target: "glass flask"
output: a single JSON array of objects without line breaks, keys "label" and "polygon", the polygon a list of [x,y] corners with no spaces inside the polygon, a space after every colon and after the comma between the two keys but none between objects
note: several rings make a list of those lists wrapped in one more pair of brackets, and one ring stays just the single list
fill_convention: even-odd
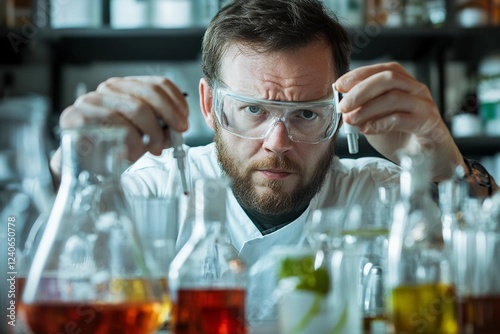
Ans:
[{"label": "glass flask", "polygon": [[389,325],[394,333],[449,334],[457,333],[456,304],[456,295],[455,288],[451,281],[451,275],[450,260],[444,242],[440,210],[431,193],[431,176],[430,169],[432,161],[422,153],[414,153],[402,152],[401,157],[400,199],[395,205],[392,225],[390,232],[388,248],[388,274],[387,285],[388,295]]},{"label": "glass flask", "polygon": [[171,321],[171,327],[174,334],[222,334],[226,333],[243,334],[247,333],[245,313],[246,295],[246,269],[237,252],[230,240],[225,227],[226,219],[226,201],[228,185],[225,179],[200,179],[195,183],[196,220],[192,235],[176,256],[170,265],[169,278],[170,295],[173,307]]},{"label": "glass flask", "polygon": [[277,273],[278,305],[279,333],[291,333],[299,334],[314,333],[325,333],[342,327],[347,310],[343,303],[339,303],[338,307],[332,307],[329,302],[331,301],[331,269],[328,262],[324,260],[321,256],[317,256],[316,251],[308,247],[295,246],[283,246],[272,251],[273,257],[277,257]]},{"label": "glass flask", "polygon": [[152,279],[146,263],[146,259],[126,204],[120,181],[120,164],[125,156],[125,129],[94,126],[87,126],[63,131],[61,139],[62,159],[62,169],[61,184],[43,236],[27,278],[23,299],[23,311],[27,325],[34,334],[78,332],[98,334],[117,333],[143,334],[156,332],[165,319],[165,295],[161,290],[159,281]]},{"label": "glass flask", "polygon": [[441,216],[443,232],[443,237],[445,244],[448,249],[452,249],[453,234],[456,229],[464,229],[468,226],[465,220],[465,210],[468,200],[468,184],[464,178],[465,172],[463,167],[459,166],[450,179],[440,182],[438,187],[439,195],[439,205],[441,212]]},{"label": "glass flask", "polygon": [[7,322],[0,323],[0,333],[24,333],[23,323],[18,311],[21,305],[21,297],[27,272],[36,249],[54,198],[47,156],[48,141],[47,120],[49,109],[48,99],[42,96],[35,96],[16,98],[6,98],[0,102],[0,217],[1,221],[0,240],[1,249],[0,254],[1,261],[0,297],[0,305],[2,310],[7,310]]},{"label": "glass flask", "polygon": [[500,255],[500,192],[492,197],[475,201],[469,200],[464,211],[466,224],[463,228],[454,230],[453,249],[452,258],[455,271],[454,279],[458,296],[458,321],[460,334],[482,334],[497,333],[500,325],[499,313],[500,309],[500,268],[497,263]]}]

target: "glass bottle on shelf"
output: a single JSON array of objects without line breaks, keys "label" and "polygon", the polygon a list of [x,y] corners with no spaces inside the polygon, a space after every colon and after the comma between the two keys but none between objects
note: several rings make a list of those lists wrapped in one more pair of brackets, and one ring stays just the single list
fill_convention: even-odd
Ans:
[{"label": "glass bottle on shelf", "polygon": [[33,12],[35,5],[33,0],[7,0],[5,2],[6,26],[10,28],[21,27],[26,24],[27,21],[33,17]]},{"label": "glass bottle on shelf", "polygon": [[45,246],[38,248],[28,276],[23,296],[22,312],[33,334],[58,333],[77,330],[83,333],[125,333],[144,334],[156,332],[166,318],[166,294],[162,292],[159,281],[152,279],[146,263],[146,256],[141,246],[125,200],[120,181],[121,163],[124,157],[126,129],[94,126],[88,126],[63,131],[61,140],[62,154],[62,169],[61,184],[41,242]]},{"label": "glass bottle on shelf", "polygon": [[191,237],[178,253],[171,263],[169,273],[169,284],[172,307],[171,327],[174,334],[200,334],[247,333],[245,313],[246,293],[246,268],[230,240],[225,227],[226,219],[226,201],[228,185],[225,179],[199,179],[195,185],[196,220]]},{"label": "glass bottle on shelf", "polygon": [[496,26],[500,26],[500,0],[490,0],[491,2],[491,7],[490,24]]},{"label": "glass bottle on shelf", "polygon": [[483,26],[488,24],[489,7],[489,0],[456,0],[455,5],[455,9],[456,21],[458,25],[464,27],[468,27]]},{"label": "glass bottle on shelf", "polygon": [[432,182],[430,170],[432,161],[423,153],[419,154],[404,152],[400,159],[402,170],[400,181],[400,199],[395,206],[388,246],[388,275],[387,279],[389,327],[396,333],[453,334],[457,333],[456,304],[456,296],[455,289],[451,281],[451,275],[450,260],[444,244],[440,210],[430,191]]},{"label": "glass bottle on shelf", "polygon": [[404,21],[406,26],[421,26],[425,24],[427,20],[424,0],[405,0],[404,17]]},{"label": "glass bottle on shelf", "polygon": [[360,26],[364,24],[364,18],[365,14],[364,5],[364,0],[325,0],[325,5],[336,13],[343,24],[350,27],[355,27]]},{"label": "glass bottle on shelf", "polygon": [[385,7],[385,0],[365,0],[365,24],[370,24],[374,25],[383,26],[386,24],[388,17],[388,12]]},{"label": "glass bottle on shelf", "polygon": [[426,15],[431,26],[436,27],[443,27],[446,22],[447,14],[446,0],[426,0],[425,3],[426,11]]}]

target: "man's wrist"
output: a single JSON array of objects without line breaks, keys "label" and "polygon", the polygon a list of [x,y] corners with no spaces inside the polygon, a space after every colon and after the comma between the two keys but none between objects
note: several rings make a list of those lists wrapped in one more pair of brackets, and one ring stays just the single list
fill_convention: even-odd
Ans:
[{"label": "man's wrist", "polygon": [[477,161],[470,159],[464,157],[464,161],[467,168],[465,171],[465,178],[469,185],[469,195],[475,197],[488,197],[492,195],[492,193],[496,191],[498,187],[493,177],[489,173],[484,166]]}]

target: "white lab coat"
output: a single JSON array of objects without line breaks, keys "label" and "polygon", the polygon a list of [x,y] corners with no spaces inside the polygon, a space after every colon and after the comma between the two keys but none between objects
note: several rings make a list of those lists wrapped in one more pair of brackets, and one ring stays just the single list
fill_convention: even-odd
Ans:
[{"label": "white lab coat", "polygon": [[[332,170],[320,192],[313,198],[309,206],[300,217],[291,223],[272,233],[265,235],[261,234],[240,206],[231,191],[227,203],[227,229],[233,244],[249,268],[262,256],[266,256],[273,246],[297,244],[301,237],[306,223],[316,209],[334,206],[347,207],[358,204],[364,207],[372,206],[376,198],[378,186],[386,184],[396,184],[399,179],[399,167],[389,161],[377,158],[343,159],[335,157]],[[194,196],[183,196],[177,166],[171,149],[166,149],[160,157],[147,153],[123,173],[122,177],[124,188],[127,194],[143,196],[165,196],[173,194],[180,196],[180,222],[176,248],[179,249],[190,237],[194,224]],[[192,186],[197,179],[220,177],[222,173],[217,161],[214,143],[212,143],[206,146],[190,148],[186,146],[186,168],[188,183]],[[265,288],[263,283],[257,285],[263,288],[260,295],[265,296]],[[262,301],[258,301],[254,303],[259,307],[262,314]]]}]

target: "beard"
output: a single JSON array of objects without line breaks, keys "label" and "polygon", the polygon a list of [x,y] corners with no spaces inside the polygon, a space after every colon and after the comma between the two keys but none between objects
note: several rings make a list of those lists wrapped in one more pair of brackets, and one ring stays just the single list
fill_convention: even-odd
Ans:
[{"label": "beard", "polygon": [[[215,130],[214,141],[216,146],[218,161],[221,168],[231,181],[233,193],[242,207],[248,210],[254,210],[262,214],[269,215],[279,215],[303,209],[308,206],[313,197],[319,192],[331,168],[334,155],[334,149],[335,137],[332,141],[326,153],[321,159],[316,167],[313,175],[308,179],[304,176],[304,172],[302,167],[284,156],[271,156],[265,159],[251,164],[242,170],[239,163],[233,156],[234,149],[224,142],[221,136],[221,130],[216,120],[214,130]],[[299,176],[299,182],[295,188],[290,192],[284,191],[284,181],[276,180],[264,180],[258,184],[267,188],[270,190],[261,195],[257,190],[256,184],[252,181],[252,174],[258,169],[281,169],[296,172]]]}]

